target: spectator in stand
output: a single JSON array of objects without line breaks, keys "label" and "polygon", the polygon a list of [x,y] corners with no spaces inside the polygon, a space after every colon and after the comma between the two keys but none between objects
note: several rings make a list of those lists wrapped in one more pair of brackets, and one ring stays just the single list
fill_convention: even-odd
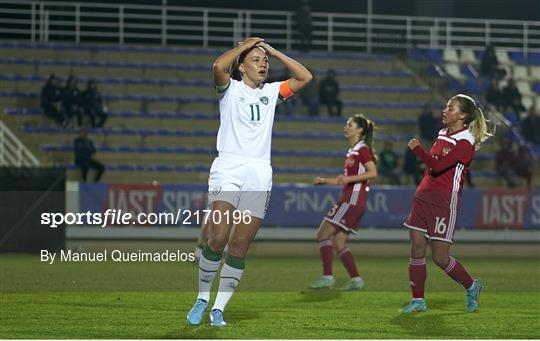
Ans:
[{"label": "spectator in stand", "polygon": [[492,79],[489,87],[486,92],[485,98],[487,103],[490,105],[494,106],[498,111],[504,111],[505,107],[504,109],[505,104],[503,92],[501,91],[499,87],[499,83],[497,79]]},{"label": "spectator in stand", "polygon": [[522,122],[521,126],[521,130],[523,137],[527,142],[540,146],[540,112],[533,106],[528,110],[528,115]]},{"label": "spectator in stand", "polygon": [[504,137],[499,140],[499,150],[495,153],[496,163],[496,169],[497,175],[504,179],[506,183],[508,188],[516,188],[515,178],[518,174],[518,162],[519,164],[518,156],[513,147],[512,142],[508,138]]},{"label": "spectator in stand", "polygon": [[516,174],[521,177],[525,178],[527,184],[527,188],[530,189],[532,188],[533,166],[533,158],[528,148],[524,145],[520,145],[518,148],[517,162],[516,167]]},{"label": "spectator in stand", "polygon": [[481,63],[480,71],[480,75],[487,78],[494,78],[499,79],[503,78],[506,73],[504,69],[500,67],[498,60],[496,56],[494,47],[491,45],[487,45]]},{"label": "spectator in stand", "polygon": [[326,74],[326,76],[320,83],[319,92],[319,96],[320,104],[326,105],[328,112],[328,116],[341,116],[342,106],[342,101],[339,99],[340,87],[335,77],[335,70],[329,69]]},{"label": "spectator in stand", "polygon": [[384,143],[384,147],[380,153],[377,165],[379,174],[381,174],[385,178],[387,183],[391,185],[400,185],[400,180],[397,168],[398,166],[398,156],[394,150],[392,142],[388,141]]},{"label": "spectator in stand", "polygon": [[63,127],[67,126],[69,122],[67,121],[65,113],[62,107],[62,91],[59,80],[54,74],[51,74],[48,79],[45,85],[42,87],[40,95],[41,107],[45,115],[50,118]]},{"label": "spectator in stand", "polygon": [[[81,104],[84,110],[84,113],[90,117],[91,123],[93,128],[99,127],[103,127],[107,119],[107,115],[104,107],[102,103],[102,99],[101,95],[97,89],[97,85],[95,80],[90,79],[87,84],[87,88],[82,94]],[[98,117],[99,122],[95,122]]]},{"label": "spectator in stand", "polygon": [[418,159],[414,153],[410,148],[406,148],[404,159],[403,169],[404,173],[409,175],[413,177],[414,183],[417,187],[419,185],[421,180],[423,176],[424,170],[422,162]]},{"label": "spectator in stand", "polygon": [[303,104],[307,107],[309,116],[319,116],[319,95],[318,91],[319,83],[317,79],[315,71],[310,68],[307,68],[313,76],[312,80],[299,94]]},{"label": "spectator in stand", "polygon": [[82,116],[81,97],[81,93],[78,87],[78,82],[77,78],[72,75],[70,75],[67,80],[66,84],[62,92],[62,105],[65,112],[70,121],[76,115],[78,127],[82,126]]},{"label": "spectator in stand", "polygon": [[303,52],[309,52],[311,46],[312,36],[312,29],[311,8],[308,0],[302,0],[300,5],[297,10],[296,15],[296,19],[298,31],[300,42],[300,50]]},{"label": "spectator in stand", "polygon": [[526,111],[525,107],[522,104],[522,96],[513,79],[509,79],[507,86],[503,90],[503,94],[505,110],[511,110],[515,112],[519,122],[521,112]]},{"label": "spectator in stand", "polygon": [[103,164],[93,159],[93,154],[95,154],[96,150],[92,141],[88,138],[84,129],[80,129],[80,135],[74,141],[75,163],[76,166],[81,169],[82,177],[82,181],[86,182],[89,169],[95,169],[96,173],[94,181],[97,182],[99,181],[104,172],[105,168]]},{"label": "spectator in stand", "polygon": [[437,138],[440,122],[440,118],[431,107],[431,103],[425,103],[423,109],[422,113],[418,117],[418,125],[420,138],[425,142],[431,144]]}]

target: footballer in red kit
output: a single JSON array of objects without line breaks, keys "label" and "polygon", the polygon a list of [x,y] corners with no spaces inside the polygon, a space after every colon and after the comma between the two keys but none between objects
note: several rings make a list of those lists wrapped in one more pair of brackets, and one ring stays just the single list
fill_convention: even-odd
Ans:
[{"label": "footballer in red kit", "polygon": [[463,265],[450,255],[457,218],[458,218],[463,184],[475,152],[486,139],[492,135],[488,130],[484,114],[471,97],[460,94],[451,98],[442,112],[442,120],[445,128],[440,130],[437,138],[429,152],[425,151],[416,139],[410,139],[408,146],[426,166],[424,176],[416,191],[409,216],[403,224],[408,228],[411,241],[411,251],[409,261],[409,279],[413,298],[409,304],[401,311],[405,313],[420,312],[428,309],[424,299],[424,288],[427,275],[425,255],[428,243],[431,244],[432,259],[449,277],[463,286],[466,291],[466,310],[472,313],[479,308],[479,297],[482,286],[480,280],[472,278]]},{"label": "footballer in red kit", "polygon": [[344,174],[330,179],[316,177],[313,181],[315,185],[343,185],[343,190],[339,200],[329,211],[320,224],[317,235],[321,260],[323,267],[323,275],[308,286],[312,289],[332,288],[335,283],[332,271],[332,263],[333,251],[338,255],[349,275],[350,279],[344,290],[359,290],[363,288],[364,283],[358,272],[354,258],[347,244],[349,233],[356,233],[366,205],[369,188],[368,181],[376,177],[377,173],[375,162],[372,152],[373,130],[373,123],[362,115],[355,115],[349,118],[344,129],[344,135],[349,141],[351,147],[347,152],[344,165]]},{"label": "footballer in red kit", "polygon": [[[348,183],[344,185],[342,193],[339,200],[327,214],[324,219],[342,229],[349,232],[356,233],[359,228],[359,223],[363,214],[367,200],[367,196],[369,189],[367,180],[354,183]],[[356,145],[349,149],[346,156],[344,167],[344,176],[362,175],[367,171],[364,165],[368,162],[373,162],[374,159],[371,151],[364,141],[359,141]]]},{"label": "footballer in red kit", "polygon": [[467,128],[450,134],[448,127],[441,130],[429,153],[427,153],[419,146],[412,150],[426,165],[425,176],[417,188],[411,213],[404,224],[408,228],[417,230],[425,233],[428,239],[447,241],[451,243],[460,205],[461,194],[468,168],[474,156],[474,138]]}]

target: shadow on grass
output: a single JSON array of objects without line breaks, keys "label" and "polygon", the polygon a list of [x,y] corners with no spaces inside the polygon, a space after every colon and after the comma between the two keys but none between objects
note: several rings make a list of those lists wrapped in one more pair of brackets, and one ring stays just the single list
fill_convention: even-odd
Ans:
[{"label": "shadow on grass", "polygon": [[[202,323],[197,326],[188,325],[184,319],[181,323],[183,323],[178,330],[171,331],[162,337],[163,338],[171,339],[172,338],[176,339],[180,338],[191,339],[207,339],[226,338],[230,338],[230,334],[221,333],[224,331],[228,331],[232,327],[227,326],[223,327],[210,327],[208,313],[206,313]],[[236,325],[244,321],[258,319],[260,316],[258,312],[254,310],[248,310],[244,309],[242,310],[232,310],[225,312],[225,319]]]},{"label": "shadow on grass", "polygon": [[338,299],[342,296],[342,292],[337,291],[333,290],[306,290],[300,292],[300,297],[299,302],[318,302],[329,301],[333,300]]},{"label": "shadow on grass", "polygon": [[411,336],[414,338],[434,338],[453,337],[449,333],[452,329],[452,325],[446,322],[452,320],[451,316],[457,316],[465,314],[465,312],[456,312],[455,310],[447,313],[440,313],[439,311],[435,314],[428,312],[404,314],[400,314],[390,320],[390,323],[395,325],[406,331],[406,334]]}]

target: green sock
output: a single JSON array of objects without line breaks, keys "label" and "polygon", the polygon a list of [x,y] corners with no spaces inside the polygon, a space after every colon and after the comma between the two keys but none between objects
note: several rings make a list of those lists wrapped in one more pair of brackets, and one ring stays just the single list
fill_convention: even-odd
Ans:
[{"label": "green sock", "polygon": [[216,261],[220,261],[222,257],[222,251],[216,252],[209,248],[209,246],[208,245],[203,248],[202,254],[205,259],[216,262]]},{"label": "green sock", "polygon": [[245,267],[245,262],[244,258],[235,257],[235,256],[228,255],[225,261],[225,263],[234,268],[243,270]]}]

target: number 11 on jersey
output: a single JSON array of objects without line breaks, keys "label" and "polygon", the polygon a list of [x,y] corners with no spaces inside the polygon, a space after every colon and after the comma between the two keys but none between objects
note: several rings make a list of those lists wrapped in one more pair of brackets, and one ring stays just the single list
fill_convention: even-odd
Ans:
[{"label": "number 11 on jersey", "polygon": [[259,104],[250,104],[251,114],[251,121],[254,121],[255,119],[255,110],[257,114],[257,121],[260,121],[260,109]]}]

